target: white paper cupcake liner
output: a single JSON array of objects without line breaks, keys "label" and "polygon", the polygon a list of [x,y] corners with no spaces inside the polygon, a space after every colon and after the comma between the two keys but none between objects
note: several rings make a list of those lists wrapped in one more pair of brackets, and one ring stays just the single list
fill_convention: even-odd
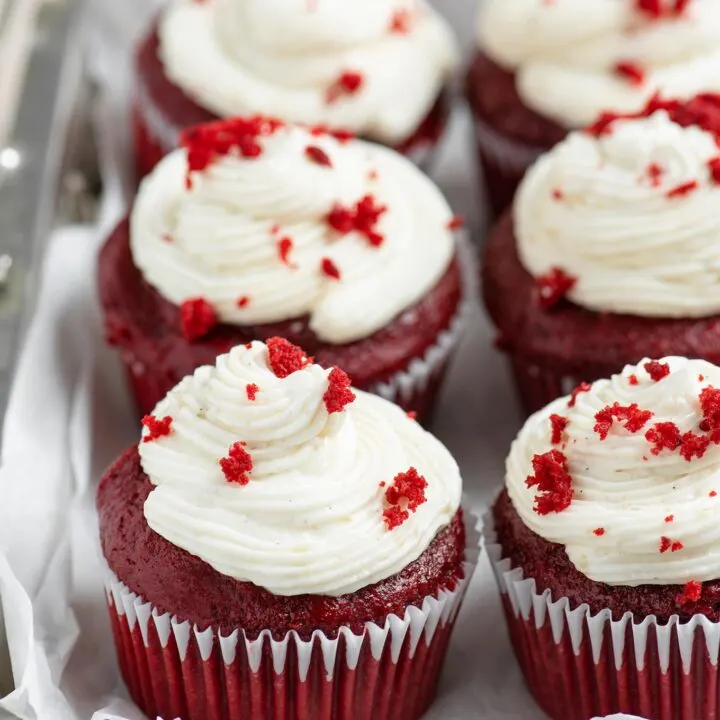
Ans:
[{"label": "white paper cupcake liner", "polygon": [[655,616],[636,617],[628,611],[620,620],[613,620],[609,608],[593,614],[587,604],[572,609],[568,598],[553,599],[549,590],[539,592],[535,579],[525,577],[522,569],[513,569],[497,541],[492,514],[484,518],[484,541],[501,595],[511,640],[530,692],[553,720],[585,720],[590,717],[622,713],[663,720],[714,720],[720,717],[720,676],[718,669],[720,642],[720,623],[711,621],[703,615],[696,615],[683,624],[677,616],[672,616],[666,624],[660,624]]},{"label": "white paper cupcake liner", "polygon": [[420,717],[434,697],[436,685],[452,629],[479,556],[480,538],[475,515],[465,510],[466,543],[462,578],[453,590],[445,590],[424,599],[420,607],[410,606],[402,617],[390,615],[383,626],[368,622],[360,635],[343,626],[334,639],[317,630],[307,642],[292,631],[278,641],[268,629],[252,640],[240,629],[226,636],[214,628],[202,629],[167,613],[162,613],[125,586],[109,569],[106,574],[105,587],[120,667],[132,697],[145,712],[154,716],[192,720],[249,720],[296,717],[317,720],[390,720]]}]

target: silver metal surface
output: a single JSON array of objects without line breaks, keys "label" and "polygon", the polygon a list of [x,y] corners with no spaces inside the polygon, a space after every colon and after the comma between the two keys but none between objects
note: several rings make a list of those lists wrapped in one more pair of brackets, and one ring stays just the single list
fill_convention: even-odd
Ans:
[{"label": "silver metal surface", "polygon": [[[52,226],[58,202],[66,143],[82,76],[81,47],[78,38],[80,9],[85,0],[53,0],[42,5],[37,18],[36,39],[27,69],[22,96],[9,142],[0,152],[0,257],[0,280],[4,266],[6,276],[0,292],[0,432],[5,413],[11,382],[23,335],[31,315],[37,290],[38,271],[44,245]],[[0,18],[0,24],[7,16],[7,10]]]}]

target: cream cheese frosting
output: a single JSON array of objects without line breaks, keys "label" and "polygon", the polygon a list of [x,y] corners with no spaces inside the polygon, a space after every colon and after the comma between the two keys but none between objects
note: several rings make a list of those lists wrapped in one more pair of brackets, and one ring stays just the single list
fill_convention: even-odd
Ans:
[{"label": "cream cheese frosting", "polygon": [[705,317],[720,313],[720,186],[711,165],[720,155],[715,136],[696,126],[680,127],[662,109],[648,117],[614,121],[609,132],[598,135],[577,131],[536,162],[521,184],[514,207],[515,230],[520,258],[526,269],[536,278],[559,266],[578,280],[567,295],[572,301],[590,310],[656,317]]},{"label": "cream cheese frosting", "polygon": [[[203,559],[220,573],[261,586],[278,595],[319,594],[337,596],[350,593],[396,574],[419,557],[428,547],[439,530],[449,524],[460,505],[461,481],[458,466],[443,445],[392,403],[354,389],[356,399],[339,412],[330,413],[324,400],[332,372],[312,364],[281,379],[274,373],[266,345],[257,341],[248,347],[238,347],[180,382],[155,409],[155,418],[172,418],[170,434],[139,444],[142,467],[154,486],[143,509],[149,526],[168,541]],[[395,477],[413,467],[427,481],[423,500],[402,524],[390,530],[384,519],[385,493]],[[220,462],[238,442],[253,460],[245,485],[227,481]]]},{"label": "cream cheese frosting", "polygon": [[[701,92],[720,92],[720,4],[715,0],[692,0],[680,16],[671,12],[672,2],[667,0],[665,16],[656,18],[638,9],[639,2],[631,0],[484,0],[478,18],[478,39],[483,50],[500,65],[515,72],[518,91],[527,106],[569,128],[576,128],[590,123],[603,110],[631,112],[639,110],[652,95],[658,92],[676,97],[689,97]],[[615,71],[620,63],[630,63],[642,71],[642,82],[635,82]]]},{"label": "cream cheese frosting", "polygon": [[[513,504],[525,525],[546,540],[564,545],[570,561],[590,579],[611,585],[676,584],[720,578],[720,448],[716,428],[720,422],[720,394],[706,388],[720,388],[720,368],[705,361],[670,356],[653,366],[645,360],[608,379],[597,381],[586,391],[577,394],[572,408],[568,397],[561,398],[529,418],[513,445],[506,466],[506,485]],[[527,478],[536,477],[533,459],[552,450],[564,453],[573,493],[570,504],[558,512],[539,513],[536,509],[539,487]],[[604,410],[616,403],[625,408],[635,405],[636,426],[617,416],[608,429]],[[558,443],[552,444],[552,415],[568,420]],[[708,408],[700,400],[703,390],[714,395]],[[672,423],[675,427],[664,426],[663,443],[657,433],[659,423]],[[710,417],[709,426],[702,421]]]},{"label": "cream cheese frosting", "polygon": [[[431,110],[458,60],[455,40],[447,23],[423,0],[365,0],[361,3],[333,0],[174,0],[161,19],[159,30],[161,56],[167,76],[199,104],[220,116],[262,113],[297,122],[326,124],[347,129],[387,144],[398,144],[412,134]],[[358,91],[328,102],[328,91],[347,70],[361,74],[362,86]]]},{"label": "cream cheese frosting", "polygon": [[[131,248],[135,265],[164,298],[177,305],[199,296],[211,303],[221,322],[244,325],[281,321],[310,315],[310,327],[320,340],[340,345],[369,336],[425,296],[448,269],[455,251],[451,209],[437,187],[406,158],[382,146],[356,140],[346,142],[297,126],[284,126],[261,140],[262,154],[251,158],[233,152],[217,159],[187,182],[188,151],[180,149],[167,156],[142,184],[131,216]],[[374,228],[383,241],[375,245],[361,232],[338,233],[327,220],[334,207],[352,208],[367,197],[380,212]],[[320,152],[321,164],[308,158],[308,147]],[[336,272],[334,276],[322,269],[328,259]]]}]

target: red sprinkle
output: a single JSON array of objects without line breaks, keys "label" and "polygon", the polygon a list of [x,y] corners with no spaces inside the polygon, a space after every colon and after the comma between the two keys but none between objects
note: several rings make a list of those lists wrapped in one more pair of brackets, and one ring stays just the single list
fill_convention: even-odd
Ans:
[{"label": "red sprinkle", "polygon": [[143,438],[142,442],[147,443],[171,434],[172,418],[169,416],[159,419],[151,415],[146,415],[142,420],[142,425],[149,431]]},{"label": "red sprinkle", "polygon": [[329,87],[326,94],[326,101],[329,105],[344,96],[350,96],[355,94],[360,91],[364,82],[364,77],[360,72],[348,70],[342,73]]},{"label": "red sprinkle", "polygon": [[639,384],[639,380],[635,374],[631,374],[629,377],[629,384],[633,386],[637,386]]},{"label": "red sprinkle", "polygon": [[305,150],[306,157],[312,162],[325,167],[332,167],[332,163],[326,152],[321,148],[317,146],[308,146]]},{"label": "red sprinkle", "polygon": [[561,512],[569,507],[573,499],[572,478],[568,471],[568,461],[566,456],[558,450],[552,450],[542,455],[535,455],[532,461],[533,470],[535,474],[527,477],[526,484],[528,488],[537,487],[538,493],[535,498],[534,511],[540,515],[545,515],[555,512]]},{"label": "red sprinkle", "polygon": [[384,241],[384,237],[377,231],[376,227],[381,216],[387,211],[387,206],[377,205],[374,196],[369,193],[359,200],[355,206],[347,208],[337,204],[332,208],[326,219],[327,223],[335,230],[343,235],[355,231],[363,235],[372,247],[379,247]]},{"label": "red sprinkle", "polygon": [[307,356],[303,349],[294,345],[284,338],[274,337],[267,340],[268,356],[270,368],[277,377],[283,379],[295,372],[303,369],[313,363],[313,358]]},{"label": "red sprinkle", "polygon": [[571,391],[570,398],[568,402],[568,407],[571,408],[575,406],[577,401],[577,397],[582,393],[590,391],[592,386],[588,382],[583,382]]},{"label": "red sprinkle", "polygon": [[682,436],[680,450],[680,454],[685,460],[689,462],[695,457],[699,459],[703,457],[709,447],[710,439],[708,436],[699,435],[689,430]]},{"label": "red sprinkle", "polygon": [[661,422],[655,424],[651,429],[647,431],[645,437],[653,446],[651,451],[653,455],[659,455],[664,448],[673,451],[678,449],[682,442],[681,434],[677,425],[672,422]]},{"label": "red sprinkle", "polygon": [[329,414],[342,412],[347,405],[351,403],[356,399],[356,395],[351,391],[351,378],[342,370],[336,367],[331,370],[328,379],[328,387],[323,396],[324,403]]},{"label": "red sprinkle", "polygon": [[403,524],[409,517],[411,512],[415,512],[419,506],[426,501],[425,491],[428,485],[426,479],[417,472],[416,468],[412,467],[406,472],[399,473],[385,492],[385,499],[389,506],[384,510],[383,515],[388,530],[392,530]]},{"label": "red sprinkle", "polygon": [[562,443],[562,436],[564,431],[569,423],[569,418],[555,414],[550,415],[551,431],[551,443],[554,445]]},{"label": "red sprinkle", "polygon": [[453,217],[447,224],[447,229],[453,231],[459,230],[459,229],[463,228],[465,224],[465,220],[464,216],[459,215]]},{"label": "red sprinkle", "polygon": [[202,298],[192,298],[183,302],[180,306],[180,321],[183,335],[190,343],[208,334],[218,324],[218,317],[212,305]]},{"label": "red sprinkle", "polygon": [[558,267],[554,267],[547,273],[536,278],[535,283],[539,305],[545,309],[550,309],[556,306],[560,301],[564,299],[568,292],[573,289],[577,282],[577,278],[570,275],[562,269]]},{"label": "red sprinkle", "polygon": [[328,277],[335,280],[339,280],[341,276],[340,271],[332,260],[328,257],[324,257],[321,261],[321,272]]},{"label": "red sprinkle", "polygon": [[666,196],[668,199],[672,199],[685,196],[698,189],[699,188],[699,184],[697,180],[692,180],[681,184],[667,191]]},{"label": "red sprinkle", "polygon": [[658,382],[666,377],[670,374],[670,367],[668,363],[662,363],[654,360],[647,363],[643,366],[650,376],[653,381]]},{"label": "red sprinkle", "polygon": [[674,521],[674,515],[671,514],[671,515],[666,516],[664,520],[665,523],[670,523]]},{"label": "red sprinkle", "polygon": [[249,401],[255,401],[258,393],[260,389],[257,384],[246,384],[246,391],[247,397]]},{"label": "red sprinkle", "polygon": [[293,240],[289,237],[285,236],[277,241],[278,253],[282,263],[290,267],[297,267],[291,262],[289,257],[294,245]]},{"label": "red sprinkle", "polygon": [[681,594],[677,596],[676,603],[681,607],[685,605],[697,602],[701,598],[702,592],[702,583],[695,581],[691,581],[686,583]]},{"label": "red sprinkle", "polygon": [[596,424],[594,428],[602,440],[606,439],[613,424],[616,420],[631,433],[636,433],[644,427],[654,414],[650,411],[640,409],[636,403],[626,406],[621,406],[617,401],[611,406],[607,406],[595,415]]},{"label": "red sprinkle", "polygon": [[603,536],[606,532],[604,528],[600,527],[593,530],[594,534],[599,537]]},{"label": "red sprinkle", "polygon": [[248,484],[250,480],[249,475],[253,468],[253,463],[252,458],[240,442],[236,442],[229,449],[228,457],[221,458],[219,463],[227,482],[241,485],[243,486]]},{"label": "red sprinkle", "polygon": [[618,62],[613,68],[616,75],[624,79],[631,85],[640,86],[645,82],[646,77],[645,70],[637,63],[629,61],[622,62]]},{"label": "red sprinkle", "polygon": [[250,297],[248,296],[242,296],[237,300],[236,304],[238,308],[243,308],[247,307],[250,303]]}]

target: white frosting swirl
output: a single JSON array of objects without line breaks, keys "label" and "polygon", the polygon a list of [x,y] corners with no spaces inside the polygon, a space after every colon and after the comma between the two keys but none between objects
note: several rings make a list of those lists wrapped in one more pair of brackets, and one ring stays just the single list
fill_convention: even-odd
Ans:
[{"label": "white frosting swirl", "polygon": [[[457,61],[456,43],[447,23],[422,0],[367,0],[351,3],[339,0],[174,0],[160,23],[161,54],[167,76],[204,107],[221,116],[262,113],[302,123],[328,123],[389,144],[398,144],[412,134],[432,108]],[[365,80],[360,91],[328,104],[326,92],[342,73],[349,70],[360,72]],[[409,15],[408,32],[390,32],[395,14]]]},{"label": "white frosting swirl", "polygon": [[[705,361],[673,357],[660,361],[669,363],[671,373],[658,382],[651,379],[642,362],[637,366],[629,366],[611,379],[595,382],[590,391],[578,394],[574,408],[568,408],[568,398],[561,398],[529,418],[512,447],[507,463],[506,484],[514,506],[526,526],[547,540],[565,545],[569,560],[588,578],[611,585],[676,584],[720,578],[720,526],[717,521],[720,498],[720,446],[711,443],[702,458],[684,459],[678,451],[663,450],[656,456],[644,434],[659,422],[674,422],[682,433],[690,431],[697,433],[703,416],[698,398],[703,387],[720,387],[720,368]],[[532,509],[538,488],[526,486],[526,477],[533,475],[532,457],[562,446],[551,446],[550,414],[568,417],[563,453],[567,456],[574,497],[568,509],[541,516]],[[623,407],[634,403],[654,414],[645,427],[633,434],[615,421],[604,441],[594,429],[596,413],[617,402]],[[682,543],[682,550],[660,552],[661,537]],[[634,374],[639,382],[634,386],[629,377]],[[602,528],[605,532],[600,537],[593,531]]]},{"label": "white frosting swirl", "polygon": [[[517,73],[517,89],[528,106],[570,128],[590,124],[602,110],[638,111],[657,90],[672,97],[689,97],[701,92],[720,91],[720,4],[715,0],[693,0],[682,16],[653,19],[636,10],[634,0],[484,0],[478,19],[478,35],[481,46],[495,61]],[[614,69],[619,62],[634,62],[645,71],[643,84],[635,85],[616,75]]]},{"label": "white frosting swirl", "polygon": [[[150,527],[170,542],[203,559],[220,573],[261,586],[278,595],[319,594],[336,596],[352,592],[398,573],[425,551],[439,530],[450,523],[460,504],[461,480],[458,467],[447,450],[396,406],[377,397],[355,390],[357,398],[340,413],[328,414],[322,398],[328,387],[328,371],[314,365],[279,380],[268,366],[266,345],[255,341],[250,349],[241,346],[218,358],[215,367],[203,367],[185,379],[155,408],[155,417],[173,417],[171,435],[139,445],[142,467],[155,487],[147,499],[144,512]],[[427,481],[426,500],[400,527],[388,531],[383,519],[385,483],[414,466]],[[248,485],[228,484],[218,464],[235,442],[244,442],[254,464]],[[247,399],[247,384],[259,386],[255,401]]]},{"label": "white frosting swirl", "polygon": [[[212,304],[222,322],[240,325],[281,321],[309,314],[311,328],[321,340],[339,345],[369,336],[423,297],[446,272],[454,252],[453,232],[447,228],[453,213],[440,192],[408,159],[384,147],[359,141],[342,144],[330,136],[313,137],[306,129],[290,126],[262,139],[263,154],[249,159],[229,154],[193,176],[192,188],[186,186],[187,153],[179,149],[164,159],[142,185],[132,213],[131,244],[134,261],[149,283],[175,305],[199,295]],[[325,220],[336,203],[349,207],[370,193],[377,204],[388,207],[376,226],[385,239],[380,247],[374,247],[357,231],[340,237]],[[309,161],[304,153],[308,146],[320,147],[331,160],[332,168]],[[341,273],[338,281],[321,272],[322,258],[329,257]],[[288,236],[294,243],[287,262],[282,262],[277,241]],[[240,297],[250,298],[246,306],[237,305]]]},{"label": "white frosting swirl", "polygon": [[[577,131],[543,157],[530,169],[519,190],[515,206],[515,230],[521,259],[528,272],[537,277],[557,265],[578,279],[569,294],[569,299],[591,310],[659,317],[702,317],[720,313],[720,187],[712,178],[708,162],[720,155],[716,142],[712,134],[695,127],[683,128],[671,121],[664,110],[646,118],[614,122],[611,133],[597,137]],[[698,188],[678,197],[667,197],[674,188],[696,180]],[[654,182],[648,168],[658,166],[660,174]]]}]

